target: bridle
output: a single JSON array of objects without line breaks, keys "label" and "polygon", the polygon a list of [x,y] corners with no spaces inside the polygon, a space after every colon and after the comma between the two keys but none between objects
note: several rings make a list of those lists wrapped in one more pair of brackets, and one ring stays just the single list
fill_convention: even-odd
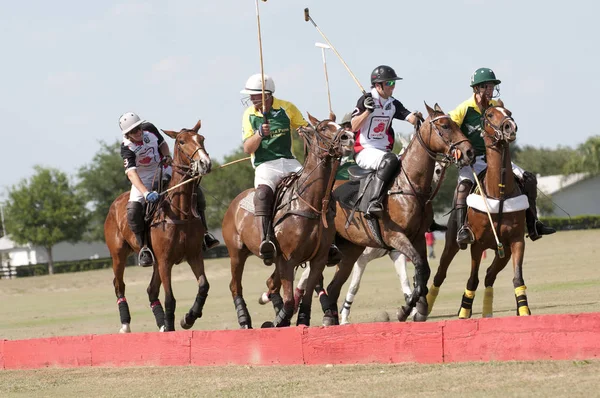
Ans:
[{"label": "bridle", "polygon": [[[482,135],[484,134],[492,139],[492,142],[491,146],[495,146],[498,142],[503,141],[508,142],[509,140],[506,133],[502,132],[502,126],[507,122],[511,122],[515,127],[515,134],[517,130],[516,125],[512,116],[504,115],[499,124],[497,125],[492,122],[488,116],[488,111],[489,111],[495,108],[504,108],[497,106],[491,106],[486,109],[481,118],[482,130]],[[486,127],[489,126],[493,130],[494,134],[488,133]]]},{"label": "bridle", "polygon": [[[189,164],[179,163],[172,163],[172,168],[180,174],[186,178],[192,178],[196,177],[200,175],[200,159],[194,161],[194,156],[200,151],[207,153],[205,149],[204,145],[199,145],[190,156],[181,148],[181,145],[177,139],[175,141],[174,152],[178,152],[180,154],[180,158],[187,158]],[[193,132],[193,130],[183,130],[180,134],[184,132]],[[173,161],[178,157],[174,155]]]},{"label": "bridle", "polygon": [[448,119],[451,123],[452,121],[449,115],[444,114],[433,118],[428,122],[431,129],[433,129],[442,141],[448,148],[447,153],[437,153],[431,150],[425,143],[421,133],[421,122],[419,121],[415,126],[415,136],[420,144],[426,152],[430,158],[447,166],[449,164],[453,162],[457,163],[460,160],[451,155],[458,145],[469,140],[466,138],[457,142],[453,142],[447,139],[444,132],[442,132],[436,122],[441,120]]}]

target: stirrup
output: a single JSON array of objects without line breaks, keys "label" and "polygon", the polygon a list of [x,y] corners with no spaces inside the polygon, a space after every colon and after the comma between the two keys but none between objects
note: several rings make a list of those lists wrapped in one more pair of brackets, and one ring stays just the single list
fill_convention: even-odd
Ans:
[{"label": "stirrup", "polygon": [[[147,267],[152,266],[156,263],[155,257],[153,253],[147,246],[143,246],[138,254],[138,265],[143,267]],[[151,261],[150,263],[144,262],[142,261],[142,257],[146,257],[149,254]],[[146,254],[146,256],[143,255]]]},{"label": "stirrup", "polygon": [[[468,244],[470,244],[474,243],[474,236],[472,231],[468,227],[463,225],[459,231],[458,231],[456,240],[461,250],[465,250],[466,249]],[[461,233],[465,233],[463,232],[468,232],[468,236],[461,239],[460,238]]]},{"label": "stirrup", "polygon": [[259,247],[259,253],[265,265],[269,266],[273,264],[273,261],[277,254],[276,245],[270,240],[267,239],[262,241]]},{"label": "stirrup", "polygon": [[365,214],[365,218],[370,219],[380,219],[383,214],[383,204],[379,202],[371,202],[369,205]]}]

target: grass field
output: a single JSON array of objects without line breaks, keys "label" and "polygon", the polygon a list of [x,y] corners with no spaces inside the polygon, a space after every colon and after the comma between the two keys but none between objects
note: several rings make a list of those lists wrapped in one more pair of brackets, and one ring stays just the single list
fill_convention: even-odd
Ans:
[{"label": "grass field", "polygon": [[[259,368],[250,367],[202,368],[164,368],[45,370],[0,372],[0,396],[150,396],[289,396],[392,396],[421,392],[423,396],[461,395],[467,392],[473,396],[538,396],[561,395],[579,396],[594,395],[600,385],[600,362],[596,361],[430,365],[405,365]],[[112,282],[112,269],[85,272],[0,281],[0,320],[0,339],[17,339],[69,335],[115,333],[121,327]],[[560,232],[534,243],[527,241],[524,270],[530,306],[533,314],[600,312],[600,273],[598,269],[600,230]],[[400,287],[390,260],[386,258],[374,261],[368,267],[352,310],[352,322],[371,322],[382,311],[387,311],[393,320],[398,306],[402,303]],[[228,285],[230,278],[228,258],[207,261],[207,274],[211,288],[202,319],[195,324],[194,329],[236,329],[238,325]],[[125,273],[126,293],[132,315],[132,332],[157,330],[145,292],[152,270],[130,266]],[[450,269],[431,316],[431,321],[455,318],[468,275],[470,261],[467,252],[460,252]],[[271,306],[260,306],[257,301],[272,270],[252,256],[244,274],[244,294],[255,325],[275,317]],[[184,264],[174,267],[174,293],[177,300],[177,322],[192,303],[197,289],[190,269]],[[495,286],[495,317],[514,316],[516,307],[512,282],[512,271],[510,264],[499,276]],[[481,284],[474,305],[474,317],[480,316],[483,287]],[[320,325],[321,311],[315,299],[313,309],[312,325]],[[493,253],[489,250],[480,272],[482,278]],[[440,256],[443,242],[436,242],[435,252]],[[333,269],[327,269],[326,280],[330,279]],[[432,274],[437,266],[437,260],[432,260]]]}]

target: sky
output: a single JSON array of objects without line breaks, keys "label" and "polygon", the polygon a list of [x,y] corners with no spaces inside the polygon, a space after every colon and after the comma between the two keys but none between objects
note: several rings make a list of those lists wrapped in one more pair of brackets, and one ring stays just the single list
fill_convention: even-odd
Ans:
[{"label": "sky", "polygon": [[[102,142],[112,143],[121,137],[118,120],[123,113],[132,111],[163,129],[191,128],[200,118],[208,152],[218,162],[241,146],[242,89],[247,78],[260,70],[255,0],[84,1],[58,0],[0,1],[0,42],[3,53],[0,77],[0,107],[3,171],[0,175],[0,200],[7,198],[7,189],[34,174],[34,164],[59,169],[74,179],[81,166],[90,165]],[[435,0],[410,2],[395,0],[271,0],[259,2],[264,68],[276,83],[275,96],[292,102],[306,115],[307,111],[320,119],[328,116],[327,94],[321,50],[314,43],[326,41],[309,21],[305,23],[303,9],[309,6],[311,17],[343,58],[364,88],[370,88],[369,74],[379,64],[391,65],[402,78],[393,94],[410,110],[425,111],[424,103],[440,105],[447,113],[470,96],[469,78],[478,67],[491,67],[501,81],[501,97],[519,125],[517,144],[540,147],[577,146],[600,131],[594,120],[595,96],[600,90],[600,54],[598,50],[600,2],[592,0],[551,1],[531,0]],[[361,91],[331,49],[326,51],[332,106],[339,118],[353,109]],[[394,121],[395,130],[406,135],[412,130],[408,122]]]}]

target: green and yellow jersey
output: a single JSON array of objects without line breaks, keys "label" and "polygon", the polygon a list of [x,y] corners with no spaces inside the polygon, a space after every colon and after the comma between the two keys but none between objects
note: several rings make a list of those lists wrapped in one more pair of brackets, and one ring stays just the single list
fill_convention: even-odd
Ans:
[{"label": "green and yellow jersey", "polygon": [[[484,155],[486,150],[484,140],[481,135],[482,129],[481,117],[482,115],[475,101],[475,95],[462,103],[456,108],[448,113],[453,121],[457,123],[463,133],[470,141],[474,148],[476,156]],[[489,102],[491,106],[498,106],[499,102],[493,99]]]},{"label": "green and yellow jersey", "polygon": [[[292,152],[292,137],[291,132],[302,126],[307,126],[308,122],[304,118],[296,106],[289,102],[275,98],[273,98],[273,103],[271,109],[267,114],[267,118],[270,126],[270,136],[264,138],[256,151],[252,155],[252,163],[255,168],[262,163],[282,158],[286,158],[290,159],[295,158]],[[253,105],[246,109],[243,115],[242,125],[243,131],[243,141],[253,136],[263,123],[263,117],[262,112],[256,110]]]}]

